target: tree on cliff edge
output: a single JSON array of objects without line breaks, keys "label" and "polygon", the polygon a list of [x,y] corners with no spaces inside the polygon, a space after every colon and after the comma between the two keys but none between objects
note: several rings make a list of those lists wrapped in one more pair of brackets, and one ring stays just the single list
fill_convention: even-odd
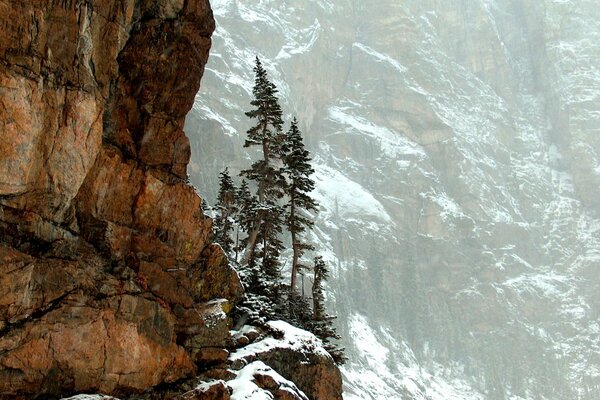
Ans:
[{"label": "tree on cliff edge", "polygon": [[315,172],[310,163],[311,159],[304,145],[302,136],[295,117],[285,138],[283,149],[284,155],[283,159],[284,167],[287,178],[286,194],[288,198],[286,205],[286,224],[291,236],[292,249],[293,251],[290,290],[291,295],[295,296],[296,292],[298,271],[308,268],[300,263],[300,259],[306,250],[314,250],[313,246],[302,240],[301,236],[306,230],[311,228],[314,224],[308,213],[317,211],[317,203],[310,195],[316,185],[310,176]]},{"label": "tree on cliff edge", "polygon": [[250,102],[254,108],[245,115],[256,120],[256,124],[247,131],[247,137],[243,147],[258,146],[262,153],[262,158],[252,164],[250,168],[242,171],[240,175],[252,181],[256,182],[259,206],[258,221],[248,234],[246,250],[241,263],[248,264],[255,255],[257,244],[263,242],[262,257],[269,264],[277,252],[278,244],[272,242],[276,232],[281,229],[282,222],[276,219],[269,219],[271,215],[277,212],[277,201],[283,197],[285,182],[281,169],[277,165],[280,161],[283,136],[282,131],[283,122],[281,109],[277,96],[278,91],[274,84],[268,79],[267,73],[258,57],[256,57],[255,74],[255,84],[253,88],[254,99]]},{"label": "tree on cliff edge", "polygon": [[[282,319],[310,331],[323,340],[326,349],[338,363],[344,361],[343,351],[331,342],[339,337],[332,324],[333,317],[325,313],[324,282],[328,275],[327,268],[321,257],[315,258],[313,296],[297,295],[297,277],[301,270],[310,268],[302,264],[302,255],[315,247],[306,241],[306,233],[313,225],[313,215],[318,209],[318,204],[310,195],[315,186],[312,176],[315,172],[311,165],[310,153],[306,150],[296,118],[291,122],[289,130],[284,134],[281,108],[278,103],[276,86],[269,80],[265,70],[257,56],[255,68],[255,84],[253,90],[252,110],[245,114],[256,123],[248,130],[244,147],[257,147],[262,156],[239,174],[243,180],[237,191],[226,170],[221,173],[218,207],[222,216],[235,214],[236,227],[226,226],[215,230],[223,235],[220,241],[235,253],[235,261],[246,291],[244,301],[237,306],[238,324],[242,325],[248,322],[263,324],[272,319]],[[280,270],[283,263],[282,252],[284,248],[282,240],[284,228],[291,234],[292,258],[291,282],[289,286],[283,283]],[[236,205],[235,210],[227,205],[233,189]],[[249,181],[255,183],[256,195],[251,192]],[[227,224],[228,220],[220,219],[217,223]],[[243,255],[238,264],[238,256],[241,251]]]}]

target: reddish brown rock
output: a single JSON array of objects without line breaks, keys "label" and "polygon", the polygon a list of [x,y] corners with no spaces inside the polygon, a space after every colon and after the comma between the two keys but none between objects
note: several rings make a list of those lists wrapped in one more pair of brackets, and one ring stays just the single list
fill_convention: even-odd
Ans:
[{"label": "reddish brown rock", "polygon": [[79,189],[101,146],[102,109],[91,94],[63,87],[47,88],[40,82],[17,74],[11,71],[0,70],[0,117],[3,139],[0,145],[0,191],[3,195],[0,203],[11,207],[33,211],[45,218],[64,223],[65,215]]},{"label": "reddish brown rock", "polygon": [[73,262],[61,260],[50,262],[35,259],[12,248],[0,245],[0,319],[7,324],[14,324],[30,317],[35,312],[42,310],[72,291],[75,287],[75,282],[78,266]]},{"label": "reddish brown rock", "polygon": [[[271,329],[271,337],[267,337],[233,353],[230,358],[232,368],[237,370],[248,369],[257,363],[263,363],[287,380],[292,382],[309,398],[313,400],[342,400],[342,380],[341,373],[331,356],[322,348],[322,344],[312,334],[293,327],[281,321],[267,323]],[[268,376],[262,378],[264,388],[275,391]],[[261,367],[253,369],[260,372]],[[252,329],[243,329],[247,331]]]},{"label": "reddish brown rock", "polygon": [[306,352],[299,352],[288,349],[276,348],[262,354],[257,358],[264,362],[286,378],[293,382],[310,398],[316,400],[329,400],[342,399],[342,379],[340,371],[329,357],[323,357],[323,355]]},{"label": "reddish brown rock", "polygon": [[253,375],[255,383],[257,384],[257,386],[268,391],[272,394],[275,399],[280,400],[306,400],[306,397],[302,396],[302,394],[290,389],[291,388],[283,387],[281,383],[276,381],[271,374],[266,374],[257,372]]},{"label": "reddish brown rock", "polygon": [[221,348],[210,347],[201,349],[196,353],[195,361],[200,365],[206,367],[213,365],[217,365],[225,363],[229,355],[229,351]]},{"label": "reddish brown rock", "polygon": [[196,301],[206,301],[212,298],[220,297],[228,299],[239,299],[243,294],[243,289],[237,273],[229,264],[226,256],[221,247],[217,244],[211,244],[205,248],[201,256],[200,262],[191,270],[192,282],[194,282],[193,293]]},{"label": "reddish brown rock", "polygon": [[[126,160],[115,148],[105,147],[85,181],[78,197],[78,211],[84,233],[104,240],[110,254],[117,258],[123,258],[127,255],[133,253],[139,258],[153,260],[165,258],[188,263],[197,261],[202,251],[209,243],[209,236],[211,229],[211,221],[203,215],[200,205],[201,200],[191,187],[176,179],[171,178],[172,182],[165,182],[169,177],[151,170],[146,171],[134,161]],[[108,222],[99,225],[97,221]]]},{"label": "reddish brown rock", "polygon": [[185,352],[173,343],[158,343],[150,338],[134,323],[119,317],[112,308],[99,310],[95,308],[76,306],[71,307],[65,306],[48,314],[35,323],[29,323],[18,332],[10,332],[0,339],[0,348],[3,354],[0,358],[0,393],[6,396],[21,393],[39,393],[58,394],[66,392],[96,390],[109,393],[140,391],[163,382],[171,382],[194,373],[195,367]]},{"label": "reddish brown rock", "polygon": [[176,400],[230,400],[230,395],[229,390],[224,381],[217,381],[211,384],[205,384],[176,398]]},{"label": "reddish brown rock", "polygon": [[3,138],[0,153],[0,397],[54,396],[76,392],[133,393],[191,376],[196,370],[193,358],[207,346],[224,348],[230,341],[228,312],[242,294],[240,281],[221,253],[210,244],[211,221],[202,214],[200,197],[184,181],[190,154],[189,143],[183,132],[184,118],[192,105],[208,55],[214,23],[208,0],[113,0],[28,2],[0,0],[0,132]]}]

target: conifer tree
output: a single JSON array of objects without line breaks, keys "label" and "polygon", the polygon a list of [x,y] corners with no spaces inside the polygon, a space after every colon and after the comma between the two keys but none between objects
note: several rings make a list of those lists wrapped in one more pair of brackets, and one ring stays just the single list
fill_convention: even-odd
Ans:
[{"label": "conifer tree", "polygon": [[314,258],[314,280],[312,289],[313,299],[313,321],[309,328],[313,333],[323,341],[325,348],[339,365],[345,362],[344,349],[337,346],[331,341],[341,339],[332,323],[336,317],[327,314],[325,305],[324,282],[329,278],[329,272],[325,263],[322,257],[320,256]]},{"label": "conifer tree", "polygon": [[[282,130],[283,121],[281,108],[277,96],[278,91],[274,84],[269,80],[266,71],[257,56],[254,70],[255,74],[255,84],[253,90],[254,99],[250,102],[254,108],[245,114],[250,118],[256,120],[256,124],[247,131],[247,137],[243,147],[258,146],[262,152],[262,158],[252,164],[250,168],[241,172],[242,176],[256,182],[258,187],[258,199],[262,211],[257,216],[261,218],[248,235],[246,253],[241,263],[247,263],[254,255],[256,246],[259,241],[269,241],[273,236],[272,232],[277,231],[277,227],[266,227],[260,232],[264,221],[263,218],[275,212],[272,208],[283,195],[283,189],[286,183],[280,168],[276,166],[280,157],[283,137]],[[269,249],[265,248],[262,253],[271,254]],[[278,221],[270,221],[274,224]]]},{"label": "conifer tree", "polygon": [[246,180],[242,180],[241,184],[237,191],[236,196],[238,203],[238,209],[236,223],[235,255],[235,260],[237,264],[239,252],[244,250],[246,248],[247,238],[240,239],[240,231],[247,233],[251,232],[255,228],[257,201],[256,197],[251,194],[248,184]]},{"label": "conifer tree", "polygon": [[[240,173],[243,178],[240,187],[236,190],[227,169],[221,173],[218,203],[219,215],[217,233],[218,239],[229,251],[234,250],[236,263],[239,251],[246,250],[238,268],[246,290],[245,301],[238,306],[241,324],[248,319],[260,324],[272,318],[282,318],[311,331],[323,340],[325,347],[338,363],[344,361],[343,351],[330,341],[339,338],[331,322],[335,318],[326,313],[324,302],[324,283],[328,275],[327,267],[320,256],[315,259],[312,311],[308,298],[296,295],[296,284],[297,276],[303,267],[301,261],[304,252],[313,248],[302,235],[313,226],[311,214],[317,211],[318,204],[310,195],[315,185],[311,177],[314,173],[309,152],[305,149],[302,136],[295,117],[286,135],[282,131],[282,112],[277,99],[277,88],[269,80],[266,72],[257,56],[255,69],[255,84],[253,90],[252,110],[245,114],[256,123],[248,131],[244,147],[256,146],[260,149],[262,157]],[[284,248],[281,237],[285,226],[291,234],[293,254],[291,290],[286,303],[281,291],[281,253]],[[231,239],[231,227],[228,223],[232,215],[236,215],[237,229],[235,240]],[[254,181],[257,189],[256,196],[251,193],[248,181]],[[239,230],[246,234],[240,241]],[[287,195],[287,203],[281,200]]]},{"label": "conifer tree", "polygon": [[260,288],[265,291],[262,293],[277,303],[281,302],[279,289],[281,280],[280,267],[280,254],[284,247],[280,238],[282,233],[283,219],[283,210],[279,205],[270,200],[265,200],[265,206],[261,211],[261,218],[262,224],[260,230],[261,247],[258,255],[262,261],[262,271],[265,284]]},{"label": "conifer tree", "polygon": [[284,168],[288,181],[286,188],[286,193],[289,199],[286,208],[286,224],[291,236],[293,254],[290,287],[292,298],[296,292],[298,271],[306,267],[300,263],[300,259],[306,250],[312,250],[314,246],[302,241],[301,234],[314,225],[313,221],[307,216],[308,213],[317,211],[317,203],[310,195],[316,185],[310,176],[315,172],[310,163],[311,159],[304,145],[302,135],[299,129],[297,121],[295,117],[285,138],[283,149],[284,156],[283,158]]},{"label": "conifer tree", "polygon": [[237,210],[236,197],[236,189],[232,179],[228,171],[227,167],[219,174],[219,189],[216,207],[217,211],[217,215],[214,226],[214,240],[221,245],[226,254],[231,254],[234,244],[234,242],[231,236],[234,226],[233,216]]},{"label": "conifer tree", "polygon": [[[246,318],[255,323],[264,324],[268,320],[274,317],[275,305],[271,299],[264,294],[269,292],[270,286],[262,270],[261,266],[257,264],[255,257],[251,257],[248,263],[242,265],[238,265],[238,269],[240,276],[245,288],[245,299],[238,309],[241,314],[245,314]],[[246,180],[243,179],[237,192],[238,205],[237,222],[237,229],[245,233],[252,232],[257,225],[260,218],[261,209],[257,197],[251,193],[248,184]],[[248,236],[239,241],[239,231],[236,235],[235,256],[237,262],[238,252],[246,248]]]}]

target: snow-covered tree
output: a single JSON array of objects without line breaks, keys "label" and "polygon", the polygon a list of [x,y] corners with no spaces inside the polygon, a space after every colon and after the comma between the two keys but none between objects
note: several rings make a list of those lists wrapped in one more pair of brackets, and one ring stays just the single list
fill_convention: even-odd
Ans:
[{"label": "snow-covered tree", "polygon": [[[271,210],[284,195],[285,180],[281,169],[278,165],[280,161],[282,143],[284,136],[282,132],[283,121],[281,108],[277,96],[278,91],[276,87],[268,78],[267,73],[257,56],[254,70],[255,74],[255,84],[253,88],[254,99],[250,103],[255,108],[245,113],[249,118],[257,121],[248,131],[244,147],[258,146],[262,153],[262,158],[254,162],[250,168],[242,171],[240,175],[257,183],[259,207],[262,211],[256,215],[260,218],[248,234],[246,251],[242,260],[242,264],[250,263],[250,258],[254,257],[257,244],[261,242],[268,247],[277,246],[277,244],[269,242],[279,228],[272,225],[275,221],[263,228],[264,218],[276,210]],[[273,253],[266,247],[263,252],[263,256]]]},{"label": "snow-covered tree", "polygon": [[286,192],[288,199],[285,216],[287,228],[290,233],[293,253],[290,288],[293,297],[296,292],[298,271],[307,267],[300,263],[300,259],[306,250],[313,250],[313,246],[302,240],[301,234],[314,225],[308,213],[317,211],[317,204],[310,194],[314,190],[315,184],[311,176],[315,172],[310,163],[311,159],[309,153],[305,148],[296,118],[294,118],[285,138],[283,149],[283,160],[287,181]]}]

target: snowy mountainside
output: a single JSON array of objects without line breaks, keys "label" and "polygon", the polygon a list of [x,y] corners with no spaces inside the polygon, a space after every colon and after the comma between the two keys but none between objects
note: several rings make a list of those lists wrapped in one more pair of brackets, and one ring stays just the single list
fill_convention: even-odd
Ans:
[{"label": "snowy mountainside", "polygon": [[246,166],[251,156],[243,148],[252,83],[254,56],[259,54],[279,89],[284,110],[300,120],[314,158],[318,186],[314,194],[322,205],[313,239],[334,269],[329,294],[351,361],[344,367],[346,399],[596,399],[600,397],[600,200],[600,10],[592,0],[478,0],[422,1],[212,0],[217,26],[202,90],[186,123],[195,161],[188,170],[194,182],[216,193],[217,174],[225,165],[235,172]]}]

